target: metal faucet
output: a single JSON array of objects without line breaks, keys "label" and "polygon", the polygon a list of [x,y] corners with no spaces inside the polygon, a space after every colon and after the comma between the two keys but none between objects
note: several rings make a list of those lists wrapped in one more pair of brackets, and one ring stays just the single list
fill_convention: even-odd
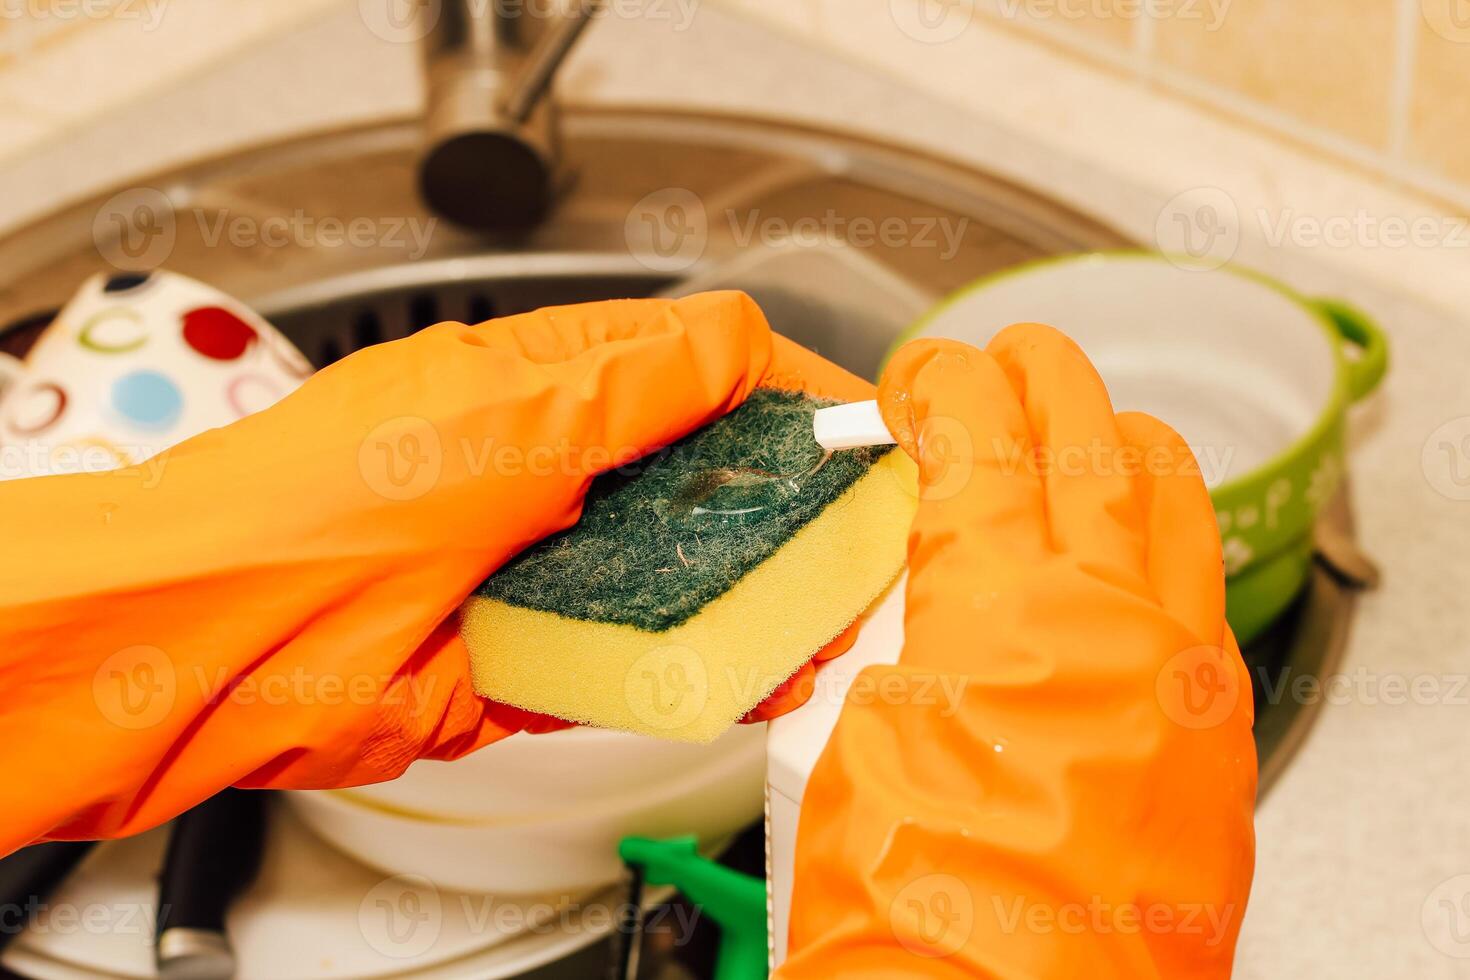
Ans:
[{"label": "metal faucet", "polygon": [[600,0],[571,0],[555,4],[508,0],[439,0],[438,14],[422,42],[427,90],[426,147],[418,168],[422,197],[433,210],[457,224],[479,231],[530,227],[542,219],[555,193],[559,150],[556,106],[548,94],[556,71],[599,7]]}]

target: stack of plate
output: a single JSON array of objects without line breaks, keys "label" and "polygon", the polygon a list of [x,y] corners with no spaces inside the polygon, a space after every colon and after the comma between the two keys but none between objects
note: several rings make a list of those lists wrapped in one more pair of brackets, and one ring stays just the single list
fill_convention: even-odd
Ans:
[{"label": "stack of plate", "polygon": [[420,760],[396,781],[352,789],[291,793],[288,802],[307,825],[338,849],[388,874],[419,876],[445,889],[512,895],[586,892],[615,882],[623,872],[616,845],[626,835],[661,837],[692,834],[707,842],[727,836],[760,818],[764,803],[764,726],[738,726],[708,745],[667,742],[625,733],[579,728],[535,736],[517,735],[451,763]]},{"label": "stack of plate", "polygon": [[[412,876],[386,876],[328,848],[283,807],[272,812],[264,860],[256,882],[229,910],[227,928],[237,961],[235,980],[432,980],[509,980],[534,971],[537,978],[586,976],[585,969],[551,967],[609,934],[628,895],[621,885],[570,898],[559,894],[511,897],[454,893]],[[0,956],[2,969],[42,980],[155,979],[153,936],[157,915],[157,874],[169,834],[164,827],[136,837],[101,843],[43,906],[24,911],[26,928]]]}]

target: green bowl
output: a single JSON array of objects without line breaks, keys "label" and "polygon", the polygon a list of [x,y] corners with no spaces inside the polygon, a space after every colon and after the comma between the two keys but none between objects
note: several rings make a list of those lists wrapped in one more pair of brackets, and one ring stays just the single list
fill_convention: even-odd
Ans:
[{"label": "green bowl", "polygon": [[1388,365],[1387,343],[1382,330],[1357,309],[1338,301],[1307,298],[1260,274],[1229,268],[1206,271],[1181,258],[1141,252],[1113,252],[1061,257],[1030,263],[978,281],[953,294],[904,333],[897,345],[919,336],[942,336],[982,345],[996,332],[1012,322],[1037,321],[1055,325],[1078,341],[1107,381],[1116,409],[1148,411],[1174,426],[1194,449],[1211,491],[1221,529],[1227,580],[1227,615],[1240,642],[1248,642],[1281,614],[1305,585],[1312,560],[1312,528],[1344,476],[1346,409],[1378,387]]}]

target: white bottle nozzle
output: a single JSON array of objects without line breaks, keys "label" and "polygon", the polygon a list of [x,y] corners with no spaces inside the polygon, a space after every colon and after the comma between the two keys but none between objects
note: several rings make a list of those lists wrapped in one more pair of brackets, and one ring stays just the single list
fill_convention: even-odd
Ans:
[{"label": "white bottle nozzle", "polygon": [[886,427],[876,401],[870,400],[818,409],[814,415],[813,432],[816,442],[827,451],[868,446],[891,445],[897,442]]}]

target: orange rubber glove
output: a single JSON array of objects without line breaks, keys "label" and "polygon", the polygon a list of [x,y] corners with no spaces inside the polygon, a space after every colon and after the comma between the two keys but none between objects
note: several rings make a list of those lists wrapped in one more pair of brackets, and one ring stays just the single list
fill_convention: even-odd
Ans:
[{"label": "orange rubber glove", "polygon": [[905,644],[897,665],[867,668],[864,689],[881,695],[847,703],[805,790],[797,841],[789,958],[777,975],[786,980],[910,977],[1065,978],[1227,978],[1252,876],[1255,771],[1249,679],[1225,620],[1220,540],[1209,498],[1189,450],[1172,430],[1147,415],[1114,414],[1101,380],[1076,345],[1049,327],[1010,326],[983,351],[950,341],[920,341],[899,350],[880,384],[880,401],[889,429],[921,466],[922,499],[911,534]]},{"label": "orange rubber glove", "polygon": [[452,758],[516,731],[562,724],[481,699],[471,691],[466,653],[448,616],[480,581],[523,547],[576,521],[590,478],[663,445],[738,405],[759,382],[862,399],[872,387],[772,333],[756,306],[741,293],[715,293],[679,300],[630,300],[549,309],[480,325],[440,324],[405,340],[366,349],[324,370],[272,409],[187,441],[157,460],[129,470],[0,483],[0,530],[10,558],[0,566],[0,745],[5,745],[0,854],[37,839],[117,836],[152,827],[229,785],[286,788],[342,787],[395,777],[417,757]]}]

